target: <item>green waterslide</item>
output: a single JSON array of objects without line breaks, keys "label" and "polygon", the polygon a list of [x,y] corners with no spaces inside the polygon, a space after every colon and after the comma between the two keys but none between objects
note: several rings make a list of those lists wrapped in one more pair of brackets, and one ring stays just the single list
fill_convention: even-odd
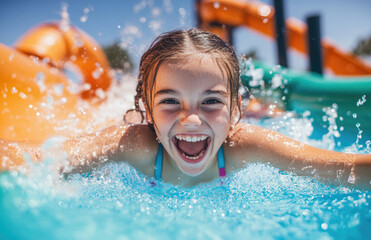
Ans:
[{"label": "green waterslide", "polygon": [[[337,121],[338,126],[343,126],[344,128],[355,127],[357,123],[360,123],[360,127],[364,130],[371,132],[371,76],[365,77],[325,77],[316,73],[301,72],[288,69],[283,69],[276,71],[273,66],[269,66],[263,63],[258,62],[254,62],[251,66],[253,65],[255,69],[263,69],[263,81],[269,86],[272,82],[273,77],[279,73],[282,77],[283,85],[275,89],[274,92],[279,95],[282,100],[283,96],[283,105],[286,110],[292,110],[299,113],[303,113],[307,110],[311,111],[311,115],[317,123],[323,122],[322,117],[324,113],[323,109],[327,107],[331,107],[336,103],[338,116]],[[244,68],[242,68],[241,78],[244,85],[255,89],[249,83],[252,78],[248,73],[244,72]]]}]

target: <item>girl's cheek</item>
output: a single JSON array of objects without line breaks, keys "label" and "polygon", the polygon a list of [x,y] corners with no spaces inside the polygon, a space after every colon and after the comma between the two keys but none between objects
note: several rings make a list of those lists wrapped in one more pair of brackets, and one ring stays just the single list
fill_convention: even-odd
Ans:
[{"label": "girl's cheek", "polygon": [[215,121],[220,122],[220,124],[225,124],[230,122],[230,115],[228,109],[219,109],[221,110],[212,111],[207,113],[207,119],[210,121],[216,122]]},{"label": "girl's cheek", "polygon": [[170,129],[173,124],[173,116],[168,114],[161,113],[157,113],[154,117],[154,121],[157,127],[161,132],[160,134],[162,135],[167,134],[166,132],[170,130]]},{"label": "girl's cheek", "polygon": [[171,113],[164,111],[166,112],[160,112],[158,115],[157,120],[162,124],[167,124],[175,119],[175,114]]}]

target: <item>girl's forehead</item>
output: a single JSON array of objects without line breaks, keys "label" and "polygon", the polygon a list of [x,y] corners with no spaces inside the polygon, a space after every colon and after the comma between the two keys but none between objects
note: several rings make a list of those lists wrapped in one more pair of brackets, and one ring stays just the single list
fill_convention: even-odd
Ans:
[{"label": "girl's forehead", "polygon": [[163,63],[160,67],[156,77],[153,91],[158,91],[164,89],[171,89],[179,91],[184,91],[188,88],[188,91],[197,92],[211,89],[215,88],[224,89],[224,91],[228,91],[228,85],[227,81],[221,73],[218,68],[211,68],[214,67],[207,64],[200,66],[200,64],[196,62],[185,65],[174,65],[170,63]]},{"label": "girl's forehead", "polygon": [[181,79],[188,81],[197,80],[204,81],[208,79],[214,80],[213,82],[217,81],[222,84],[228,87],[229,83],[228,82],[227,69],[222,69],[222,65],[218,64],[217,60],[213,57],[206,55],[201,56],[195,56],[187,57],[182,59],[170,60],[163,62],[159,67],[156,78],[155,85],[161,85],[166,84],[170,81],[174,80],[174,78]]}]

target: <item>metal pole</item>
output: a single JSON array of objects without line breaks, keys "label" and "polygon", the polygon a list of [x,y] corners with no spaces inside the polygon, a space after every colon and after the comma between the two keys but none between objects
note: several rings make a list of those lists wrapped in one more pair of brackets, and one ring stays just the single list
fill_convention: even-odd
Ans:
[{"label": "metal pole", "polygon": [[286,34],[287,30],[286,32],[284,9],[284,5],[283,0],[274,0],[275,16],[275,29],[277,46],[278,56],[278,64],[285,67],[288,67],[287,55]]},{"label": "metal pole", "polygon": [[227,30],[228,43],[233,46],[234,46],[234,27],[232,26],[226,26]]},{"label": "metal pole", "polygon": [[308,16],[306,20],[308,28],[307,36],[308,46],[308,50],[310,66],[310,71],[318,73],[322,75],[323,74],[322,53],[321,39],[320,22],[320,15],[317,14],[315,15]]},{"label": "metal pole", "polygon": [[197,28],[200,28],[202,23],[201,20],[200,14],[199,11],[200,11],[199,7],[201,0],[195,0],[195,4],[196,16],[196,20]]}]

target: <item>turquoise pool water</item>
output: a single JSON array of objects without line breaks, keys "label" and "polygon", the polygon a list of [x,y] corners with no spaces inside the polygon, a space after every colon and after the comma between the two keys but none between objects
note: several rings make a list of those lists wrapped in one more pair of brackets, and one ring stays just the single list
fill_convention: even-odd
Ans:
[{"label": "turquoise pool water", "polygon": [[[0,239],[82,239],[271,239],[367,239],[371,234],[371,192],[340,186],[330,186],[311,177],[303,177],[281,171],[268,165],[260,164],[252,164],[245,168],[228,176],[224,185],[220,185],[219,180],[188,189],[184,189],[160,182],[157,187],[152,187],[147,178],[125,163],[112,163],[102,166],[87,175],[76,174],[63,178],[49,171],[53,161],[51,159],[44,164],[34,165],[32,172],[26,175],[14,172],[0,174]],[[260,121],[260,124],[283,131],[289,130],[288,134],[314,145],[320,145],[326,142],[307,138],[312,126],[308,119],[286,116],[280,119]],[[358,151],[356,145],[342,150],[351,151]],[[308,129],[300,131],[296,129]]]},{"label": "turquoise pool water", "polygon": [[[368,239],[371,234],[371,192],[342,186],[332,186],[317,180],[314,173],[314,177],[303,177],[281,171],[267,164],[252,164],[241,170],[229,175],[221,187],[218,179],[213,182],[186,189],[159,182],[157,187],[151,187],[150,180],[125,163],[110,163],[102,166],[87,174],[75,174],[63,177],[55,171],[55,163],[64,157],[57,155],[42,163],[30,165],[31,170],[24,174],[17,172],[0,173],[0,240],[8,240],[111,239],[115,240],[132,239]],[[324,121],[313,123],[309,114],[299,115],[288,113],[280,117],[262,120],[243,120],[274,129],[296,139],[318,147],[356,153],[370,153],[370,144],[366,129],[361,129],[354,135],[341,131],[331,119],[337,118],[331,109],[325,113]],[[135,86],[133,79],[124,79],[107,93],[107,102],[97,109],[96,121],[103,121],[107,118],[121,119],[123,112],[130,107]],[[56,139],[50,139],[43,146],[44,150],[53,153],[53,145]]]}]

